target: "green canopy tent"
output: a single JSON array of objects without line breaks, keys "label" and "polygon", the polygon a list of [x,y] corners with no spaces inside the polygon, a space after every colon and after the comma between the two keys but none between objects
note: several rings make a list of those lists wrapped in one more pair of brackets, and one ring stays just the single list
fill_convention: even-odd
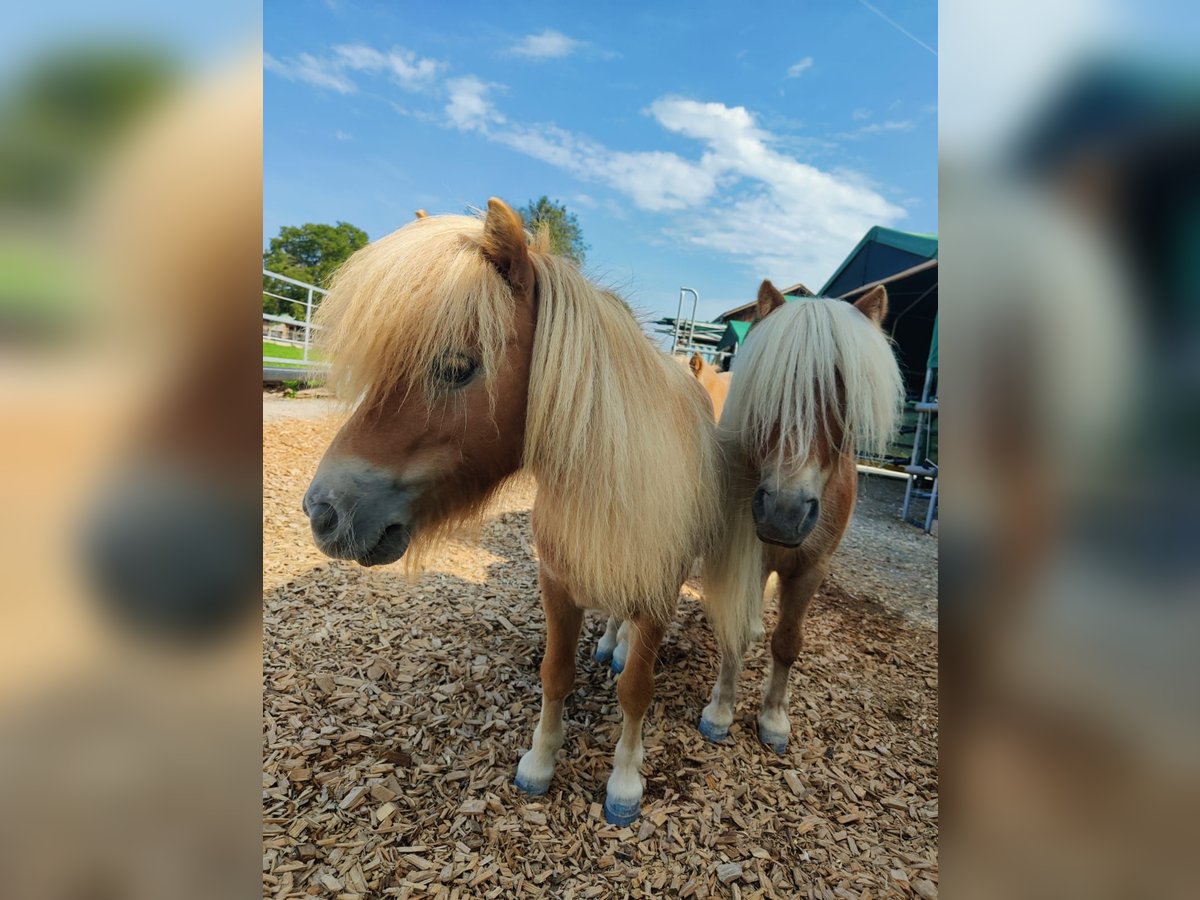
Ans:
[{"label": "green canopy tent", "polygon": [[753,323],[741,321],[729,321],[717,345],[717,350],[735,353],[745,339]]}]

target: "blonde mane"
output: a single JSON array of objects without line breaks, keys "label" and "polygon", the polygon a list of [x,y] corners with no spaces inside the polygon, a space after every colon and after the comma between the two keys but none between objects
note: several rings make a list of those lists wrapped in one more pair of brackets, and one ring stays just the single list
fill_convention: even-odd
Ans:
[{"label": "blonde mane", "polygon": [[[529,248],[537,283],[537,316],[532,353],[523,461],[539,483],[533,521],[540,557],[580,602],[626,618],[648,613],[663,622],[671,617],[679,588],[693,559],[709,550],[719,517],[722,473],[708,399],[689,372],[653,347],[619,297],[590,283],[572,262],[546,253],[541,240]],[[514,300],[509,286],[482,254],[483,222],[463,215],[419,219],[355,254],[339,272],[316,320],[323,326],[322,340],[333,361],[332,381],[350,397],[378,396],[405,377],[416,388],[444,352],[476,348],[484,371],[496,371],[513,330]]]},{"label": "blonde mane", "polygon": [[720,424],[723,442],[746,453],[768,447],[773,438],[778,438],[783,463],[807,455],[818,439],[827,439],[834,424],[843,434],[843,443],[834,452],[863,452],[880,456],[893,435],[903,400],[903,385],[890,342],[880,329],[849,302],[824,298],[798,298],[781,306],[752,329],[733,366],[734,376]]}]

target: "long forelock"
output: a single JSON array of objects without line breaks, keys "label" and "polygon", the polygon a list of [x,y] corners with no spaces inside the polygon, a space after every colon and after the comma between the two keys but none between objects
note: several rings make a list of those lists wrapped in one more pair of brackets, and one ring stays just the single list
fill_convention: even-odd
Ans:
[{"label": "long forelock", "polygon": [[316,317],[319,345],[331,362],[330,383],[345,400],[381,399],[401,384],[430,394],[438,389],[433,377],[439,360],[446,353],[475,351],[485,371],[496,372],[515,324],[512,290],[482,254],[483,222],[471,216],[442,216],[419,219],[356,252],[338,271]]},{"label": "long forelock", "polygon": [[[770,452],[778,465],[802,462],[820,442],[840,453],[858,451],[871,455],[882,455],[895,430],[903,398],[903,385],[891,344],[882,332],[848,302],[825,298],[797,298],[779,308],[753,328],[733,366],[734,375],[720,424],[722,440],[745,454],[761,458]],[[841,445],[836,444],[835,432],[841,432]]]}]

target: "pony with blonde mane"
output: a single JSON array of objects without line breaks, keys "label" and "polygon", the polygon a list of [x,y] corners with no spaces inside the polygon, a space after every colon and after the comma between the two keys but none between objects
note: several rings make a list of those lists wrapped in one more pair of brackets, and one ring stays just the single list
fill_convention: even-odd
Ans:
[{"label": "pony with blonde mane", "polygon": [[[786,749],[790,728],[787,712],[787,679],[801,648],[803,618],[851,518],[857,491],[855,450],[881,454],[894,432],[903,396],[902,380],[890,343],[881,328],[887,309],[887,294],[880,285],[854,303],[823,298],[797,298],[788,303],[769,281],[762,282],[757,301],[758,320],[734,362],[732,386],[719,425],[719,439],[729,468],[725,502],[727,517],[725,535],[705,564],[705,595],[711,609],[735,610],[752,618],[722,632],[744,640],[761,619],[764,584],[773,572],[779,577],[779,619],[771,640],[772,662],[758,718],[759,739],[781,754]],[[719,676],[699,725],[709,740],[724,740],[733,721],[736,685],[746,645],[724,644]]]},{"label": "pony with blonde mane", "polygon": [[[571,261],[551,255],[542,240],[530,244],[519,217],[502,201],[491,199],[485,217],[424,216],[355,253],[338,273],[318,315],[333,362],[332,381],[357,406],[328,449],[303,500],[317,546],[331,556],[373,565],[414,558],[455,527],[481,519],[494,492],[522,468],[536,476],[538,487],[533,516],[547,631],[542,667],[543,705],[530,750],[519,761],[515,784],[532,795],[547,791],[563,739],[563,702],[574,683],[576,650],[585,607],[632,623],[630,658],[617,686],[624,721],[604,804],[609,822],[628,823],[640,812],[643,717],[652,699],[656,652],[694,558],[711,552],[719,525],[723,473],[710,404],[692,376],[652,346],[618,297],[591,284]],[[738,628],[747,616],[737,610],[713,610],[720,627]]]}]

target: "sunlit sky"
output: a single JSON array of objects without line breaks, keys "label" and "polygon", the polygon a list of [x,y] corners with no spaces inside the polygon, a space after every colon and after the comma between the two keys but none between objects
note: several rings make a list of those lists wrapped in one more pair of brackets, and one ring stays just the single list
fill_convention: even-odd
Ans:
[{"label": "sunlit sky", "polygon": [[933,0],[825,0],[813,3],[692,3],[667,13],[650,4],[431,4],[269,0],[264,9],[265,73],[264,243],[285,224],[349,221],[377,239],[412,219],[414,209],[457,213],[497,195],[518,206],[545,193],[577,213],[589,246],[586,271],[649,314],[674,313],[681,284],[700,290],[702,319],[752,298],[762,277],[819,288],[867,229],[876,223],[919,232],[937,231],[937,8]]}]

